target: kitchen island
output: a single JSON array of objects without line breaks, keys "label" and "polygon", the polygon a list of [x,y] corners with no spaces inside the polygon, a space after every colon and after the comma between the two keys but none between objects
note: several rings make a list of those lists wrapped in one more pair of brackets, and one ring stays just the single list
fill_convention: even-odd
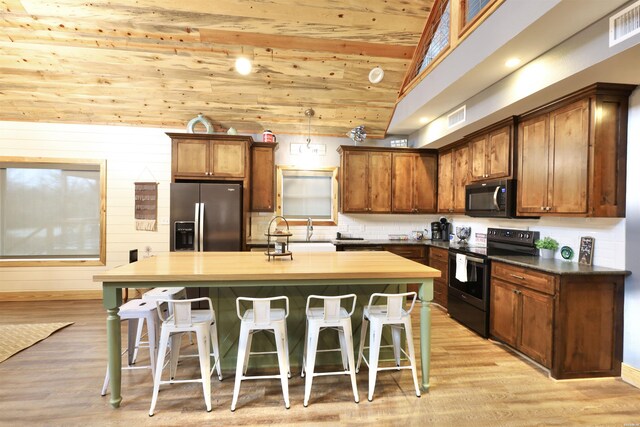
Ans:
[{"label": "kitchen island", "polygon": [[[230,324],[235,310],[235,304],[229,304],[234,295],[245,295],[247,290],[262,297],[272,296],[276,294],[299,295],[291,300],[291,314],[288,322],[292,328],[303,326],[305,322],[295,322],[294,318],[304,319],[304,299],[299,292],[308,287],[328,295],[343,293],[346,287],[358,288],[361,296],[368,295],[390,285],[403,286],[409,283],[419,283],[420,323],[421,388],[426,391],[429,387],[430,329],[430,310],[429,303],[433,297],[433,278],[440,276],[440,271],[384,251],[372,253],[346,252],[327,252],[321,253],[305,252],[295,253],[292,260],[277,259],[269,261],[261,252],[237,252],[169,253],[121,266],[93,277],[95,281],[103,283],[103,303],[107,311],[107,329],[109,368],[111,375],[111,406],[119,407],[121,400],[121,329],[118,307],[122,304],[122,288],[146,288],[158,286],[193,287],[208,287],[224,293],[223,304],[216,304],[219,335],[237,333],[235,324]],[[221,350],[223,360],[227,355]],[[217,312],[225,309],[225,314]],[[359,320],[355,314],[353,321]]]}]

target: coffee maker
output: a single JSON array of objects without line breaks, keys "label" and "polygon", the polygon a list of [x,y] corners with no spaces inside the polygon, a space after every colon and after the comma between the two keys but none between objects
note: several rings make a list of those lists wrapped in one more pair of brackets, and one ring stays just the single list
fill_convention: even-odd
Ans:
[{"label": "coffee maker", "polygon": [[451,224],[447,220],[445,217],[441,217],[439,221],[431,223],[431,235],[432,240],[437,241],[448,241],[449,239],[450,228]]},{"label": "coffee maker", "polygon": [[431,225],[431,238],[433,241],[437,241],[442,240],[442,236],[441,231],[440,222],[433,222],[429,225]]}]

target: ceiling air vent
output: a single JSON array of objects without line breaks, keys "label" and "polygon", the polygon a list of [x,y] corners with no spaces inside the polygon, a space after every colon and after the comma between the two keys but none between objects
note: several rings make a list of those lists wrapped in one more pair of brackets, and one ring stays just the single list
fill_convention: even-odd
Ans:
[{"label": "ceiling air vent", "polygon": [[466,119],[466,105],[465,105],[450,113],[448,116],[448,127],[450,128],[455,126],[465,121]]},{"label": "ceiling air vent", "polygon": [[610,17],[609,30],[609,45],[610,47],[639,33],[640,33],[640,0]]}]

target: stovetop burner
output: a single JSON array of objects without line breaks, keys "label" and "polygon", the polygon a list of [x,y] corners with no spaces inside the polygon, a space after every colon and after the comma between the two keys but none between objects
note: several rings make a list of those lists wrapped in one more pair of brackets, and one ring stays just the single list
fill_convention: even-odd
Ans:
[{"label": "stovetop burner", "polygon": [[536,255],[535,241],[539,238],[539,232],[535,231],[508,229],[488,228],[487,233],[487,246],[477,246],[459,242],[450,244],[449,249],[453,252],[474,256],[485,257],[493,255]]}]

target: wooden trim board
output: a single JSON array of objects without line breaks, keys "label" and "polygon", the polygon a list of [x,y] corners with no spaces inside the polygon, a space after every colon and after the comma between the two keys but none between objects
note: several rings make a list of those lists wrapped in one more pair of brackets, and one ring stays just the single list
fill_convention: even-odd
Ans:
[{"label": "wooden trim board", "polygon": [[0,292],[0,302],[35,301],[73,300],[87,300],[102,299],[102,290],[68,290],[64,291],[35,291],[13,292]]},{"label": "wooden trim board", "polygon": [[622,363],[621,368],[621,376],[623,381],[637,388],[640,388],[640,369],[624,363]]}]

